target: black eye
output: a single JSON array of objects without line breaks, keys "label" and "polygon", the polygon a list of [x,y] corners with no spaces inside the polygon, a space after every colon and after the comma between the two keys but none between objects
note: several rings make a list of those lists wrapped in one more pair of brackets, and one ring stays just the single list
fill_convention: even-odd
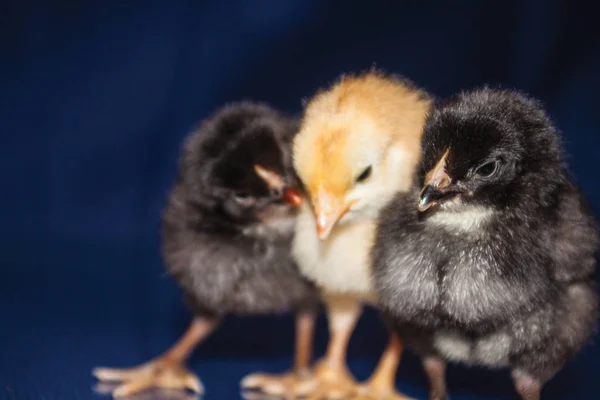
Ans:
[{"label": "black eye", "polygon": [[494,162],[490,162],[483,165],[478,168],[477,169],[475,173],[479,176],[482,177],[488,177],[492,176],[495,172],[497,168],[497,163],[495,160]]},{"label": "black eye", "polygon": [[371,175],[372,167],[373,166],[368,166],[368,167],[363,170],[363,171],[356,179],[357,182],[362,182],[366,180]]}]

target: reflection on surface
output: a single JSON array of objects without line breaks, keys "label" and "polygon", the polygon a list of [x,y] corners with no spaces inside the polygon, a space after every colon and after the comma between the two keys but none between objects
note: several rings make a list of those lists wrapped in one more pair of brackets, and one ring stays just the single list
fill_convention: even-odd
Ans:
[{"label": "reflection on surface", "polygon": [[260,392],[248,390],[249,391],[245,391],[241,392],[241,395],[242,399],[247,400],[280,400],[283,398],[279,396],[268,395]]},{"label": "reflection on surface", "polygon": [[[122,398],[122,400],[201,400],[202,396],[199,395],[177,390],[155,389],[151,389],[134,395]],[[99,394],[106,395],[111,395],[112,391],[118,387],[118,383],[113,384],[105,383],[98,383],[93,389]]]},{"label": "reflection on surface", "polygon": [[[199,400],[203,399],[201,395],[176,390],[156,389],[151,389],[134,395],[122,398],[122,400]],[[257,391],[248,390],[239,393],[243,400],[281,400],[282,397],[265,394]],[[113,384],[105,383],[98,383],[94,388],[94,390],[97,394],[110,396],[113,390],[114,390],[118,387],[118,383]],[[224,400],[230,400],[228,399],[221,399]]]}]

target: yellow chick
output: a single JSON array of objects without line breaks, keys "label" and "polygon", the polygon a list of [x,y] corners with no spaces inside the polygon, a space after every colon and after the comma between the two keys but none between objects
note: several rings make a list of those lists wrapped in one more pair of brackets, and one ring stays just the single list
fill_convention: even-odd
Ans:
[{"label": "yellow chick", "polygon": [[314,375],[316,381],[314,397],[350,397],[354,399],[407,399],[395,390],[395,376],[403,349],[402,341],[393,333],[376,370],[366,383],[358,385],[346,367],[346,354],[348,343],[364,304],[377,306],[377,297],[373,287],[370,252],[374,239],[376,222],[379,212],[397,192],[406,191],[411,187],[420,157],[420,143],[422,130],[432,102],[428,95],[408,82],[376,71],[358,75],[343,77],[330,88],[317,94],[307,105],[300,130],[293,142],[294,166],[306,189],[309,199],[302,207],[296,225],[293,254],[303,274],[319,285],[326,305],[329,324],[330,340],[325,358],[316,365]]}]

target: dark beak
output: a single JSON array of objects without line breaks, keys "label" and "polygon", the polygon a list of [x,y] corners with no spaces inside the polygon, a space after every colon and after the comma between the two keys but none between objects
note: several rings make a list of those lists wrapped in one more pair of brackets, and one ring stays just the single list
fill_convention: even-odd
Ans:
[{"label": "dark beak", "polygon": [[444,196],[441,192],[437,190],[430,185],[426,185],[420,192],[419,201],[418,207],[419,211],[424,212],[432,206],[438,203]]},{"label": "dark beak", "polygon": [[445,170],[449,149],[448,149],[437,163],[433,169],[426,174],[423,188],[420,193],[418,208],[422,213],[434,205],[442,203],[458,194],[458,193],[450,190],[451,179]]}]

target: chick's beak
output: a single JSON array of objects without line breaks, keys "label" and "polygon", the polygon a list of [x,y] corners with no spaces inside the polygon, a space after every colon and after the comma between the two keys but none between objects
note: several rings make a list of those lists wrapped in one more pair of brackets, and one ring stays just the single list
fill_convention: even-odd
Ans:
[{"label": "chick's beak", "polygon": [[436,189],[432,185],[427,185],[422,188],[420,195],[418,207],[419,211],[423,212],[436,204],[438,204],[441,199],[446,196],[442,192]]},{"label": "chick's beak", "polygon": [[293,206],[299,206],[303,200],[299,191],[296,187],[287,186],[284,178],[276,173],[265,168],[258,164],[254,166],[254,170],[259,177],[264,180],[268,187],[273,191],[281,194],[281,200]]},{"label": "chick's beak", "polygon": [[328,191],[321,187],[313,199],[313,204],[316,217],[316,224],[318,236],[322,240],[326,239],[335,225],[349,210],[352,204],[353,203],[344,203],[334,196]]},{"label": "chick's beak", "polygon": [[451,182],[451,179],[445,170],[446,166],[446,161],[449,150],[447,150],[432,170],[427,173],[425,177],[424,185],[420,193],[419,200],[418,209],[422,212],[437,204],[441,203],[445,199],[452,197],[453,193],[448,190]]},{"label": "chick's beak", "polygon": [[288,187],[283,190],[282,195],[282,200],[286,203],[296,207],[302,204],[303,200],[301,195],[298,189],[293,187]]}]

